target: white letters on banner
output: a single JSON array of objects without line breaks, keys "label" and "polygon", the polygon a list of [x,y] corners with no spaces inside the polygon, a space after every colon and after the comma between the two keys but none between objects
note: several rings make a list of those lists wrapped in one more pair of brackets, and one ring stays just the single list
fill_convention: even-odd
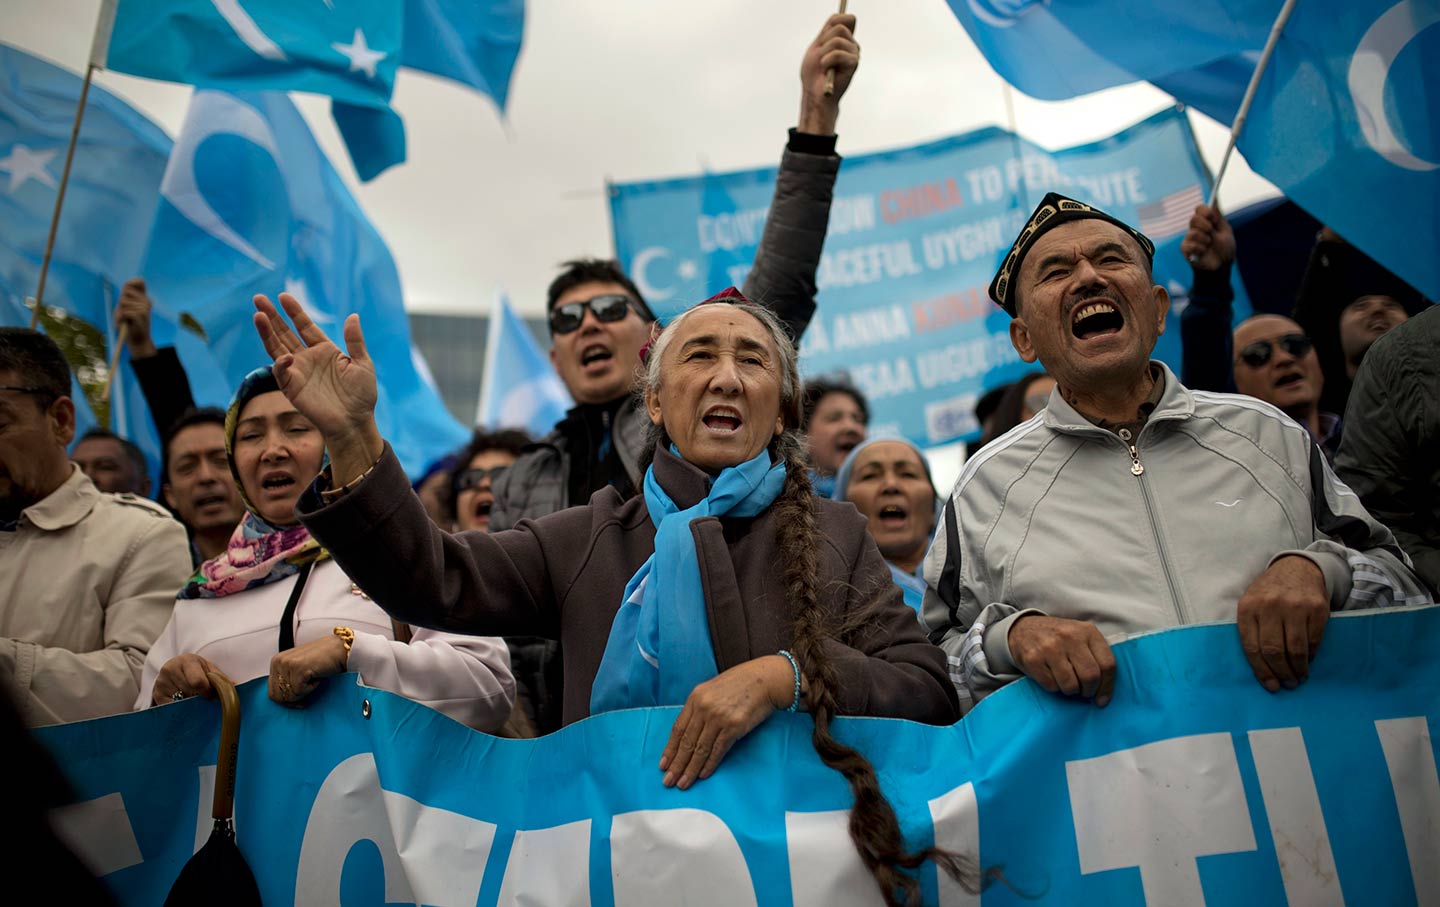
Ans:
[{"label": "white letters on banner", "polygon": [[1290,904],[1311,907],[1343,907],[1344,902],[1329,838],[1301,731],[1293,727],[1249,732],[1248,736],[1286,895]]},{"label": "white letters on banner", "polygon": [[373,753],[361,753],[346,759],[330,772],[318,791],[310,812],[302,841],[296,880],[295,903],[327,907],[340,907],[340,883],[345,860],[352,846],[362,840],[370,840],[380,851],[384,875],[384,898],[386,902],[415,903],[415,898],[402,867],[383,803]]},{"label": "white letters on banner", "polygon": [[731,830],[718,816],[700,809],[681,808],[637,811],[614,816],[611,828],[611,870],[616,904],[685,904],[694,907],[754,907],[756,901],[749,869]]},{"label": "white letters on banner", "polygon": [[143,859],[121,794],[113,793],[100,798],[64,806],[51,811],[50,820],[56,834],[96,876],[101,876],[141,863]]},{"label": "white letters on banner", "polygon": [[587,819],[550,828],[516,832],[514,838],[498,900],[498,904],[555,907],[590,907],[589,864],[591,821]]},{"label": "white letters on banner", "polygon": [[1093,758],[1067,762],[1066,768],[1082,873],[1089,873],[1138,866],[1146,903],[1171,907],[1205,906],[1196,857],[1253,850],[1256,846],[1231,734],[1218,733],[1174,738]]},{"label": "white letters on banner", "polygon": [[312,806],[302,843],[297,874],[295,904],[340,906],[340,881],[346,857],[354,844],[367,839],[379,849],[383,862],[386,902],[422,903],[436,907],[472,907],[476,902],[495,833],[495,825],[427,805],[380,788],[373,754],[363,753],[348,758],[329,773]]},{"label": "white letters on banner", "polygon": [[[1257,844],[1231,734],[1180,736],[1065,764],[1081,872],[1088,873],[1137,868],[1146,904],[1170,906],[1205,903],[1196,858],[1256,850]],[[311,807],[301,846],[295,886],[296,904],[338,907],[345,860],[355,843],[370,840],[381,854],[386,902],[468,907],[476,903],[495,841],[497,826],[381,789],[373,753],[360,753],[341,762],[328,774]],[[702,906],[751,907],[757,903],[750,868],[731,829],[722,818],[703,809],[638,810],[613,816],[609,837],[614,902],[619,905],[680,902]],[[1303,735],[1298,727],[1250,730],[1248,740],[1288,904],[1337,907],[1345,902]],[[1440,903],[1440,780],[1424,716],[1374,722],[1395,795],[1418,903]],[[873,907],[881,898],[850,841],[847,811],[784,813],[792,897],[795,907]],[[591,819],[514,833],[500,888],[499,903],[590,907]],[[117,793],[53,811],[54,827],[98,875],[112,873],[143,861],[122,799]],[[927,803],[937,847],[966,856],[980,853],[979,810],[974,786],[968,782]],[[196,849],[207,839],[214,766],[200,766]],[[941,907],[979,907],[981,900],[942,872],[937,873]]]},{"label": "white letters on banner", "polygon": [[1375,721],[1395,795],[1418,904],[1440,904],[1440,842],[1440,783],[1427,722],[1424,717],[1409,717]]},{"label": "white letters on banner", "polygon": [[881,907],[883,901],[874,880],[859,857],[848,831],[849,811],[786,812],[785,819],[793,907]]},{"label": "white letters on banner", "polygon": [[[978,804],[973,784],[967,783],[931,801],[928,805],[934,828],[935,846],[955,854],[974,855],[980,852]],[[941,907],[980,907],[980,896],[966,891],[944,871],[938,873],[939,900]]]}]

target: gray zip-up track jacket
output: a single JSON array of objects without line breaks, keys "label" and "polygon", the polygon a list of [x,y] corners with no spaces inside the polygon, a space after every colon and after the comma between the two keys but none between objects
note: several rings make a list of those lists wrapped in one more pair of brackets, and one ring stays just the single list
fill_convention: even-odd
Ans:
[{"label": "gray zip-up track jacket", "polygon": [[1026,611],[1094,622],[1107,639],[1185,624],[1234,620],[1238,601],[1251,582],[1282,554],[1302,554],[1322,569],[1333,610],[1430,603],[1430,598],[1389,530],[1371,517],[1351,490],[1338,480],[1303,428],[1274,407],[1250,397],[1189,391],[1158,362],[1166,387],[1153,413],[1132,444],[1084,419],[1055,391],[1043,412],[982,449],[966,465],[949,500],[924,568],[928,587],[921,618],[933,641],[945,649],[963,710],[1020,675],[1007,646],[1008,627]]}]

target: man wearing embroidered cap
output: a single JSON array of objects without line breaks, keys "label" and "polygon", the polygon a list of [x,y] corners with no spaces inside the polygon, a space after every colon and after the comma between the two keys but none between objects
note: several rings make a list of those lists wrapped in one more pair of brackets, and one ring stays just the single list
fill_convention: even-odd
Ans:
[{"label": "man wearing embroidered cap", "polygon": [[1273,407],[1247,397],[1189,391],[1151,353],[1165,325],[1170,297],[1151,277],[1154,246],[1142,233],[1095,208],[1051,192],[1044,198],[1012,247],[990,288],[990,296],[1011,315],[1011,341],[1023,360],[1041,363],[1057,384],[1044,411],[997,440],[967,464],[947,504],[926,564],[925,622],[947,657],[964,708],[1026,674],[1050,691],[1085,697],[1105,706],[1112,694],[1116,665],[1108,643],[1133,633],[1198,622],[1236,620],[1242,649],[1259,681],[1272,692],[1304,682],[1331,610],[1430,602],[1389,530],[1374,520],[1334,475],[1304,429]]}]

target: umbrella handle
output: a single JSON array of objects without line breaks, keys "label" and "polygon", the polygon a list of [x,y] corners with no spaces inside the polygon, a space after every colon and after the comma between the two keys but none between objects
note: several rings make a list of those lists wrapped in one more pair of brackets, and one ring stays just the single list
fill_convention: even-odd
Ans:
[{"label": "umbrella handle", "polygon": [[233,815],[237,755],[241,713],[239,700],[234,684],[218,672],[207,672],[207,678],[217,695],[222,709],[222,722],[213,800],[212,817],[216,819],[230,819]]}]

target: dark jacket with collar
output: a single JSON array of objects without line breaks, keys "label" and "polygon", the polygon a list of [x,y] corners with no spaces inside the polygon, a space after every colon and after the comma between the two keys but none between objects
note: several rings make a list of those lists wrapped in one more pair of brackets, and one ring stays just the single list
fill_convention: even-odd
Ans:
[{"label": "dark jacket with collar", "polygon": [[[795,139],[784,153],[759,249],[742,291],[747,297],[773,310],[798,342],[816,310],[816,274],[825,237],[834,183],[842,159],[833,154],[814,154],[795,151]],[[569,490],[573,461],[574,422],[582,419],[577,406],[558,427],[520,457],[497,483],[490,525],[495,530],[512,528],[522,519],[542,516],[585,501],[572,499]],[[607,420],[613,447],[631,481],[638,477],[638,464],[644,453],[649,421],[637,401],[625,399]]]},{"label": "dark jacket with collar", "polygon": [[1440,354],[1440,309],[1433,307],[1380,337],[1367,352],[1356,376],[1346,415],[1348,425],[1335,460],[1336,472],[1358,495],[1368,510],[1393,531],[1399,543],[1414,561],[1415,569],[1434,591],[1440,591]]},{"label": "dark jacket with collar", "polygon": [[[563,719],[566,724],[588,717],[591,691],[627,581],[653,552],[655,530],[642,496],[622,500],[612,487],[594,494],[589,505],[526,521],[510,532],[446,534],[431,523],[388,445],[380,462],[355,491],[324,507],[313,486],[298,504],[302,520],[351,578],[397,619],[431,628],[487,635],[533,635],[560,639],[565,671]],[[928,642],[853,505],[818,500],[820,601],[833,610],[836,626],[848,628],[825,645],[842,681],[835,698],[843,714],[895,717],[946,725],[959,716],[943,653]],[[792,646],[792,610],[786,600],[773,509],[751,519],[701,518],[691,524],[700,562],[710,631],[719,671]],[[663,449],[654,460],[657,479],[681,506],[691,506],[707,493],[709,476]]]}]

